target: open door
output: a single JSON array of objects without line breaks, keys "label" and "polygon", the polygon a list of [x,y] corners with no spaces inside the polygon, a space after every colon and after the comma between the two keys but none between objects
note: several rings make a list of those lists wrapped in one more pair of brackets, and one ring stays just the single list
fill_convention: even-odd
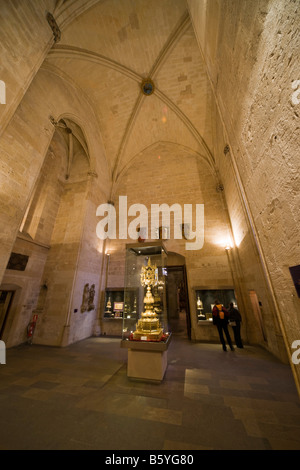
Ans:
[{"label": "open door", "polygon": [[258,324],[260,328],[260,332],[263,340],[267,343],[267,338],[264,326],[262,314],[260,304],[258,300],[256,292],[252,289],[249,293],[253,311]]},{"label": "open door", "polygon": [[169,324],[172,334],[187,336],[190,340],[191,336],[191,329],[190,312],[188,296],[188,290],[186,270],[185,265],[180,266],[168,266],[167,270],[168,276],[167,304],[168,306],[168,318]]},{"label": "open door", "polygon": [[8,290],[0,290],[0,339],[2,338],[5,327],[10,309],[12,302],[14,294],[14,291]]}]

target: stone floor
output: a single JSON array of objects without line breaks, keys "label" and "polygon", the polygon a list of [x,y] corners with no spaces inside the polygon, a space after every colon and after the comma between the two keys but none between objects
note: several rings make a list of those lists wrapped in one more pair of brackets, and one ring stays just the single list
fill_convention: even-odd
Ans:
[{"label": "stone floor", "polygon": [[170,450],[280,450],[300,450],[300,404],[290,368],[259,347],[247,346],[242,350],[223,352],[220,345],[193,343],[182,337],[174,335],[168,351],[168,366],[164,380],[159,384],[132,381],[127,378],[126,369],[127,350],[120,348],[120,340],[115,338],[90,338],[65,348],[58,348],[24,345],[7,350],[6,365],[0,365],[0,401],[1,417],[0,450]]}]

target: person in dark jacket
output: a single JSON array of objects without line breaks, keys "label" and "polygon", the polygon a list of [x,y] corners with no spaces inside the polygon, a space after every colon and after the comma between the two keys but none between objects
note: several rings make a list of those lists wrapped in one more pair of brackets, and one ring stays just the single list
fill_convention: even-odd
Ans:
[{"label": "person in dark jacket", "polygon": [[224,337],[223,332],[224,331],[228,344],[231,350],[234,351],[234,347],[233,347],[230,335],[228,330],[228,326],[229,314],[228,312],[221,303],[217,300],[216,299],[213,309],[212,313],[213,319],[213,324],[217,326],[218,331],[221,343],[224,351],[228,351],[227,350]]},{"label": "person in dark jacket", "polygon": [[240,313],[238,309],[234,308],[233,303],[230,303],[230,306],[228,310],[230,323],[234,323],[231,325],[233,329],[236,346],[239,348],[243,348],[243,345],[240,332],[242,318]]}]

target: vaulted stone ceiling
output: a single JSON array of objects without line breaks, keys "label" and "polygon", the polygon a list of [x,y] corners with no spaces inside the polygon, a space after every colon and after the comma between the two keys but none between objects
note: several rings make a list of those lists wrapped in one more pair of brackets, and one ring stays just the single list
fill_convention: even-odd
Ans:
[{"label": "vaulted stone ceiling", "polygon": [[[120,174],[144,151],[152,147],[158,153],[171,143],[189,150],[213,164],[213,148],[212,125],[214,107],[212,94],[187,8],[186,0],[82,0],[59,1],[54,14],[61,30],[61,39],[51,49],[42,68],[59,75],[79,88],[93,108],[100,128],[112,179],[117,180]],[[145,78],[151,78],[155,86],[154,93],[147,97],[142,93],[141,84]]]}]

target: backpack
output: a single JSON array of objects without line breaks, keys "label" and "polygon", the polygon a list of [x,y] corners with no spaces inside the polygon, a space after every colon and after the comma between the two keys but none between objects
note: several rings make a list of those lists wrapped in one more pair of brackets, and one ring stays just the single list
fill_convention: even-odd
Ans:
[{"label": "backpack", "polygon": [[224,319],[225,314],[224,313],[223,308],[221,304],[219,304],[215,306],[218,308],[219,313],[219,317],[220,319]]}]

